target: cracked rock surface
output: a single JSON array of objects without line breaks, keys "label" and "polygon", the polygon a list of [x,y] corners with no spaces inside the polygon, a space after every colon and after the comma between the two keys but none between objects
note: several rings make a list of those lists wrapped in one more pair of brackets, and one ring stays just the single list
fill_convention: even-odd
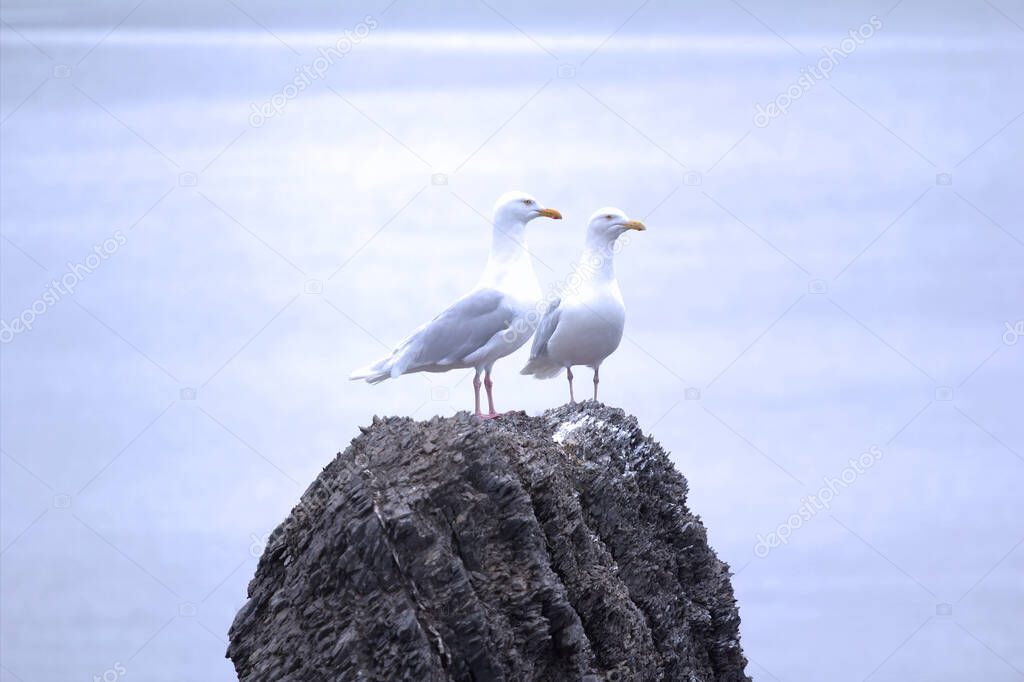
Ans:
[{"label": "cracked rock surface", "polygon": [[286,520],[272,533],[230,632],[229,656],[243,682],[368,680],[585,681],[613,680],[676,681],[748,680],[739,639],[739,618],[727,567],[708,545],[704,525],[686,506],[687,485],[662,448],[622,411],[591,402],[557,408],[533,418],[517,412],[486,422],[465,413],[419,422],[400,417],[378,418],[322,471]]}]

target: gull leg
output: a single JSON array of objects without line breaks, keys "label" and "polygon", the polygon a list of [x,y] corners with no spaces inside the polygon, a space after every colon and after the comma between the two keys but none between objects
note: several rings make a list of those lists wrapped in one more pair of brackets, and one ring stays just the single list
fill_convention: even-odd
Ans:
[{"label": "gull leg", "polygon": [[486,391],[488,401],[489,413],[487,417],[492,418],[498,416],[494,406],[493,395],[492,391],[493,385],[490,372],[489,370],[485,372],[484,384]]},{"label": "gull leg", "polygon": [[482,416],[480,406],[480,389],[481,385],[480,376],[480,370],[477,370],[473,380],[473,384],[475,396],[475,413],[478,417]]},{"label": "gull leg", "polygon": [[573,374],[570,367],[566,367],[566,374],[569,386],[570,396],[570,404],[575,404],[576,400],[575,402],[573,387]]},{"label": "gull leg", "polygon": [[593,382],[594,388],[594,400],[597,401],[598,397],[599,372],[599,366],[594,368]]}]

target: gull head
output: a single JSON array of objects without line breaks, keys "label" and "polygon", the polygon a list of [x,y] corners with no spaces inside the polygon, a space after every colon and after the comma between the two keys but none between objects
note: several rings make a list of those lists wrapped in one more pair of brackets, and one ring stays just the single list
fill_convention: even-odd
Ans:
[{"label": "gull head", "polygon": [[588,226],[588,237],[613,241],[629,230],[643,231],[647,228],[641,221],[629,219],[627,215],[619,209],[611,207],[605,207],[596,211],[590,218]]},{"label": "gull head", "polygon": [[493,214],[495,223],[515,223],[524,224],[538,217],[545,217],[558,220],[562,218],[560,212],[551,208],[545,208],[532,196],[526,193],[518,191],[511,191],[504,194],[498,199],[495,205]]}]

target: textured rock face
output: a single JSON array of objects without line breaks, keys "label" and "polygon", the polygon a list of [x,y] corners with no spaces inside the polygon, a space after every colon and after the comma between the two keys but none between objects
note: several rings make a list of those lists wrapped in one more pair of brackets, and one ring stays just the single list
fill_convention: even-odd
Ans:
[{"label": "textured rock face", "polygon": [[551,410],[537,418],[515,413],[485,423],[467,414],[421,422],[405,418],[377,419],[328,465],[270,539],[249,588],[249,599],[231,626],[229,654],[242,681],[399,680],[553,681],[598,680],[748,681],[738,633],[739,618],[726,566],[708,546],[703,523],[686,509],[687,485],[658,444],[641,433],[634,419],[617,410],[590,402]]}]

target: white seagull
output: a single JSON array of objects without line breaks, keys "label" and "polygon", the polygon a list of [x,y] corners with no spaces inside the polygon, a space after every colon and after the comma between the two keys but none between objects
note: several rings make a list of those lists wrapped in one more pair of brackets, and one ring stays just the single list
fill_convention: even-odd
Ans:
[{"label": "white seagull", "polygon": [[[525,231],[527,223],[537,217],[563,218],[557,210],[543,207],[531,196],[522,192],[508,192],[499,198],[493,209],[493,234],[490,254],[482,276],[474,289],[459,299],[431,321],[421,326],[400,343],[390,354],[368,367],[355,371],[349,378],[353,380],[363,379],[372,384],[413,372],[443,372],[455,369],[474,368],[475,413],[481,418],[497,417],[493,401],[491,371],[496,361],[520,348],[532,335],[534,328],[528,321],[540,303],[542,294],[527,247]],[[480,391],[482,372],[488,401],[488,414],[481,414]]]},{"label": "white seagull", "polygon": [[629,230],[642,231],[646,229],[642,222],[630,219],[619,209],[607,207],[597,211],[590,217],[584,250],[576,269],[577,276],[571,279],[561,298],[555,298],[549,305],[538,326],[527,365],[521,370],[521,374],[534,376],[539,379],[552,378],[564,369],[569,383],[570,402],[574,402],[572,366],[583,365],[593,368],[594,399],[597,399],[600,365],[618,346],[623,335],[625,316],[624,302],[614,273],[613,260],[616,239]]}]

